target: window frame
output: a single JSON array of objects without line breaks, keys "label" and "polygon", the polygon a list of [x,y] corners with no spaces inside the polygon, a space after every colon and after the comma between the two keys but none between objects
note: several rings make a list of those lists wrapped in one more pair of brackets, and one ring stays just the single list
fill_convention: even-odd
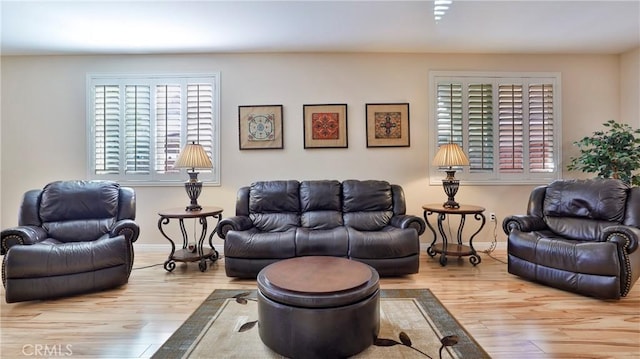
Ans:
[{"label": "window frame", "polygon": [[[189,178],[185,169],[181,169],[176,173],[156,173],[155,168],[156,164],[155,155],[148,161],[152,167],[149,174],[139,175],[122,173],[116,174],[96,174],[95,167],[96,163],[95,118],[95,86],[110,85],[147,85],[151,87],[151,131],[150,152],[155,153],[156,126],[155,105],[156,98],[155,87],[159,85],[179,84],[185,86],[184,93],[186,94],[186,85],[197,83],[212,84],[212,136],[213,140],[211,158],[213,165],[212,170],[199,170],[198,179],[206,186],[220,186],[220,72],[208,72],[205,73],[86,73],[86,121],[87,163],[86,170],[88,179],[97,180],[113,180],[126,185],[149,186],[165,186],[182,185]],[[188,104],[184,95],[181,113],[181,130],[180,149],[184,148],[187,141],[187,113],[186,108]],[[121,117],[120,134],[124,135],[124,125]],[[120,152],[120,161],[125,160],[124,153]],[[124,100],[120,99],[120,112],[122,109]],[[124,92],[119,95],[124,97]]]},{"label": "window frame", "polygon": [[[494,146],[493,171],[480,171],[472,174],[469,167],[458,168],[455,176],[465,184],[476,185],[512,185],[545,184],[562,177],[561,161],[562,157],[562,139],[561,76],[560,72],[485,72],[463,71],[429,71],[429,120],[428,127],[430,140],[428,149],[429,153],[428,172],[430,185],[441,185],[442,181],[445,176],[444,170],[432,165],[431,162],[438,149],[438,82],[464,79],[462,92],[463,92],[462,116],[463,126],[463,150],[468,154],[469,135],[467,131],[469,118],[468,114],[469,110],[468,101],[465,97],[469,91],[468,84],[491,80],[493,85],[493,140]],[[553,155],[554,171],[545,173],[530,173],[528,169],[523,173],[500,173],[499,164],[499,144],[498,86],[512,83],[521,84],[525,87],[540,81],[541,80],[548,80],[552,82],[553,90],[553,142],[554,148]],[[526,121],[523,125],[525,133],[523,137],[528,138],[529,116],[527,112]],[[526,163],[528,163],[528,141],[524,141],[526,157]]]}]

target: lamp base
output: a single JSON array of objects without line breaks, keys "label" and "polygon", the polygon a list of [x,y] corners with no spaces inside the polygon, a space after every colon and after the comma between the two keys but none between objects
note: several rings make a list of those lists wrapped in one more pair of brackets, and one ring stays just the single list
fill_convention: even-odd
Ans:
[{"label": "lamp base", "polygon": [[455,176],[455,170],[450,169],[446,170],[447,176],[446,178],[442,180],[444,191],[447,195],[448,199],[443,205],[444,208],[452,209],[456,209],[460,208],[459,203],[455,201],[455,196],[459,188],[459,180],[455,179],[454,174]]},{"label": "lamp base", "polygon": [[197,203],[197,199],[201,193],[202,187],[202,182],[199,182],[197,178],[198,172],[187,172],[190,177],[189,181],[185,182],[185,189],[190,199],[190,203],[185,209],[185,211],[199,211],[203,208]]},{"label": "lamp base", "polygon": [[201,211],[203,207],[197,204],[194,205],[190,204],[191,205],[186,206],[185,211],[191,212],[192,211]]}]

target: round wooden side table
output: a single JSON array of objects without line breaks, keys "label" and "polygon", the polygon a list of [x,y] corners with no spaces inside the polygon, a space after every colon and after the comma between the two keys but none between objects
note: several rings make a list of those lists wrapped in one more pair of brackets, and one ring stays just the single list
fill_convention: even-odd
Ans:
[{"label": "round wooden side table", "polygon": [[[424,218],[428,227],[431,231],[434,237],[433,241],[427,250],[427,254],[432,257],[439,253],[441,254],[440,259],[440,264],[445,267],[447,263],[447,255],[460,257],[463,256],[470,256],[469,261],[475,266],[481,262],[481,258],[477,253],[473,246],[473,239],[482,229],[486,223],[486,219],[483,213],[485,208],[473,205],[465,205],[461,204],[459,208],[446,208],[440,203],[436,204],[431,204],[423,205],[424,214]],[[443,227],[443,222],[449,215],[457,215],[461,216],[457,232],[457,243],[449,243],[449,239]],[[469,240],[469,245],[463,244],[462,235],[466,220],[466,215],[472,215],[475,220],[480,221],[479,228],[471,236]],[[428,219],[431,214],[437,214],[437,227],[442,241],[438,244],[438,237],[434,228],[430,223]]]},{"label": "round wooden side table", "polygon": [[[204,207],[198,211],[186,211],[184,207],[163,210],[158,212],[160,218],[158,222],[158,227],[162,235],[170,241],[171,245],[171,252],[168,258],[164,263],[164,269],[170,272],[174,270],[176,265],[175,262],[194,262],[198,261],[200,271],[205,272],[207,267],[206,260],[209,259],[213,262],[218,259],[219,253],[215,249],[212,242],[213,237],[216,232],[217,223],[221,220],[223,209],[218,207]],[[184,225],[184,219],[195,219],[201,224],[201,232],[195,248],[192,250],[188,249],[189,240],[187,232]],[[174,241],[164,232],[163,225],[168,225],[172,218],[178,220],[183,241],[181,249],[176,251],[176,246]],[[209,243],[210,249],[205,252],[203,245],[208,229],[207,217],[211,217],[217,220],[209,236]]]}]

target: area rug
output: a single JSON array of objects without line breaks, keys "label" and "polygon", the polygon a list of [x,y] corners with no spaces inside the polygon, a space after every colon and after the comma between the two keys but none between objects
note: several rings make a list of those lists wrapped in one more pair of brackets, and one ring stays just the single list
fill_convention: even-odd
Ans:
[{"label": "area rug", "polygon": [[[428,289],[407,289],[405,290],[381,290],[380,301],[380,332],[374,344],[353,358],[382,358],[386,359],[403,358],[491,358],[464,329]],[[158,359],[193,358],[284,358],[263,345],[258,333],[256,291],[238,290],[215,290],[187,320],[156,352],[152,358]]]}]

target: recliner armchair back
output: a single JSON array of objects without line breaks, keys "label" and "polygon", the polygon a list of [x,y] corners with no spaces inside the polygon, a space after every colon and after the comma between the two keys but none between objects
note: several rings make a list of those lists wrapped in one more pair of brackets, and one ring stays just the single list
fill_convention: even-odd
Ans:
[{"label": "recliner armchair back", "polygon": [[608,182],[606,186],[600,181],[556,181],[546,187],[543,208],[543,217],[550,230],[563,237],[577,240],[592,241],[600,241],[604,228],[617,224],[621,224],[625,216],[625,210],[629,188],[621,181]]}]

